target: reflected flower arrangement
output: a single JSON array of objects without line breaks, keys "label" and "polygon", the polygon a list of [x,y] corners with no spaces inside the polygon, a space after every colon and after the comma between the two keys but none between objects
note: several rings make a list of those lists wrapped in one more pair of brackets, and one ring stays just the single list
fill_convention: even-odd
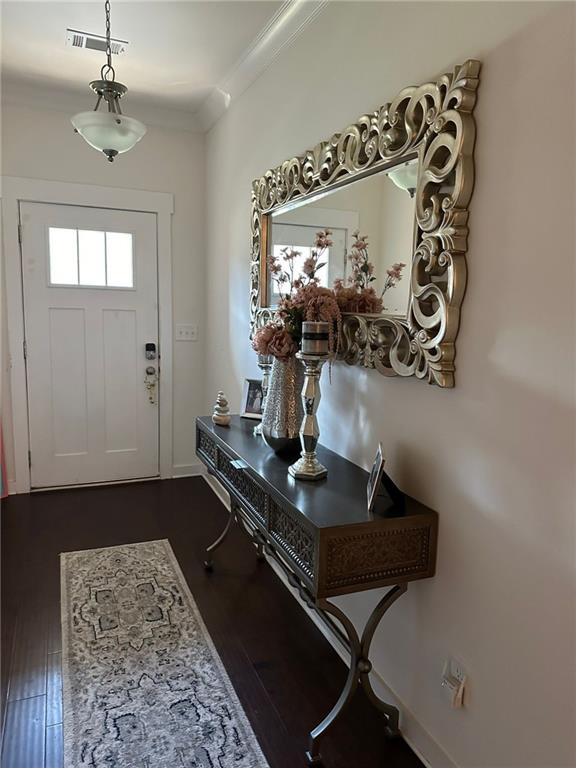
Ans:
[{"label": "reflected flower arrangement", "polygon": [[406,264],[399,261],[386,270],[387,275],[382,292],[378,295],[372,285],[376,280],[374,264],[369,260],[368,249],[368,236],[360,234],[359,229],[353,233],[354,239],[348,259],[350,263],[351,271],[346,284],[343,279],[337,279],[334,283],[334,289],[341,311],[362,314],[379,314],[384,310],[383,297],[387,290],[395,286],[402,277],[402,271]]}]

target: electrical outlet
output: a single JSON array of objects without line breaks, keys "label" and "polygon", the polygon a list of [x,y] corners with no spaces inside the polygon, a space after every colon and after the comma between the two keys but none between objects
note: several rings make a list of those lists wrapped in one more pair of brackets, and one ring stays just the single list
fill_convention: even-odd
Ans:
[{"label": "electrical outlet", "polygon": [[175,335],[176,341],[183,341],[194,342],[198,340],[198,328],[197,324],[181,324],[176,326],[176,333]]},{"label": "electrical outlet", "polygon": [[467,679],[467,674],[462,664],[454,658],[450,658],[445,661],[442,680],[442,686],[453,708],[461,708],[464,704],[464,696]]}]

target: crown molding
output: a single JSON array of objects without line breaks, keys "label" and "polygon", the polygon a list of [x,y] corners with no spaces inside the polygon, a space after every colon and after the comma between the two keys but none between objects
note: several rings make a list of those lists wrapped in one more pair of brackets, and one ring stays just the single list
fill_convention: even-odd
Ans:
[{"label": "crown molding", "polygon": [[195,114],[203,131],[209,131],[225,112],[232,101],[236,99],[265,71],[284,48],[290,45],[321,12],[328,4],[329,0],[287,0],[238,61],[197,110]]}]

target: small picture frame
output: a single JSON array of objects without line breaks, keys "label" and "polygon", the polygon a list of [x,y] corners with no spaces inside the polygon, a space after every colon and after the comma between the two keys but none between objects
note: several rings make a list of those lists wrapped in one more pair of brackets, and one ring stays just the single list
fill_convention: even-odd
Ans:
[{"label": "small picture frame", "polygon": [[376,498],[382,479],[384,468],[384,459],[382,445],[383,444],[379,443],[375,458],[369,477],[367,488],[367,501],[368,511],[372,512]]},{"label": "small picture frame", "polygon": [[262,379],[245,379],[242,400],[241,417],[258,420],[262,420],[262,404],[263,398]]}]

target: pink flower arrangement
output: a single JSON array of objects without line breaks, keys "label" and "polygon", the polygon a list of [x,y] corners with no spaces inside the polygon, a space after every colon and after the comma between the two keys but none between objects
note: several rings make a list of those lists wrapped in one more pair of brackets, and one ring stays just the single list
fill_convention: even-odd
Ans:
[{"label": "pink flower arrangement", "polygon": [[312,282],[298,288],[294,296],[284,300],[279,309],[280,316],[284,318],[289,328],[298,325],[298,338],[301,339],[302,320],[313,321],[321,321],[329,323],[329,348],[332,353],[337,353],[339,338],[341,330],[341,314],[339,305],[333,290],[320,286],[316,283]]},{"label": "pink flower arrangement", "polygon": [[373,288],[369,287],[358,290],[355,286],[345,286],[342,280],[336,280],[334,284],[334,292],[342,313],[346,312],[360,314],[377,314],[381,313],[383,306],[382,299],[378,296]]},{"label": "pink flower arrangement", "polygon": [[294,356],[299,349],[302,333],[302,324],[304,320],[329,322],[329,347],[332,353],[337,353],[342,324],[342,313],[377,314],[383,312],[383,295],[401,280],[405,262],[395,262],[387,271],[383,289],[379,297],[372,285],[376,279],[374,265],[369,259],[368,248],[368,237],[355,230],[349,259],[351,271],[346,284],[340,277],[334,281],[333,289],[322,287],[318,276],[319,270],[326,265],[325,251],[333,245],[331,229],[317,231],[310,254],[302,263],[300,274],[296,274],[295,263],[302,253],[289,246],[281,249],[282,257],[269,257],[268,263],[270,276],[277,286],[280,299],[274,320],[257,330],[252,343],[254,350],[260,354],[271,355],[284,362]]},{"label": "pink flower arrangement", "polygon": [[386,271],[389,277],[394,280],[398,281],[402,279],[401,273],[406,264],[401,262],[397,262],[392,265],[393,266]]},{"label": "pink flower arrangement", "polygon": [[291,335],[281,323],[269,323],[259,328],[255,333],[252,345],[253,349],[258,353],[264,355],[273,355],[283,362],[285,362],[291,357],[295,355],[298,349],[297,345]]},{"label": "pink flower arrangement", "polygon": [[319,283],[318,272],[327,263],[320,261],[326,249],[333,245],[331,230],[325,229],[316,233],[314,244],[309,257],[305,259],[302,269],[302,274],[295,276],[295,260],[301,256],[301,252],[288,246],[281,249],[282,257],[270,256],[268,260],[269,273],[277,286],[278,292],[282,297],[288,297],[298,288],[309,283]]},{"label": "pink flower arrangement", "polygon": [[360,234],[358,229],[353,233],[354,239],[352,245],[351,252],[348,258],[351,264],[351,274],[348,279],[349,283],[354,286],[360,291],[368,287],[370,283],[376,280],[374,273],[374,265],[369,261],[368,252],[368,237]]},{"label": "pink flower arrangement", "polygon": [[283,327],[272,323],[269,323],[256,330],[252,343],[252,347],[258,354],[265,355],[269,354],[269,345],[277,329]]},{"label": "pink flower arrangement", "polygon": [[281,297],[275,319],[256,331],[252,344],[254,350],[260,354],[270,354],[284,362],[295,355],[299,348],[302,334],[302,324],[304,320],[329,322],[329,347],[333,354],[337,352],[341,326],[341,317],[340,306],[333,290],[319,285],[318,271],[327,263],[321,260],[328,248],[333,245],[331,230],[325,229],[316,233],[311,255],[303,262],[301,274],[295,276],[294,260],[302,254],[289,247],[282,249],[282,264],[279,258],[271,257],[268,262],[271,276],[276,283]]},{"label": "pink flower arrangement", "polygon": [[334,280],[334,293],[338,302],[341,312],[347,312],[367,314],[378,314],[384,309],[383,297],[387,290],[395,286],[402,278],[402,271],[407,264],[400,262],[396,262],[386,270],[386,277],[383,289],[379,297],[371,285],[376,279],[374,265],[369,261],[368,250],[368,237],[357,230],[353,233],[354,239],[348,259],[351,266],[351,273],[348,278],[348,287],[341,278]]},{"label": "pink flower arrangement", "polygon": [[334,280],[334,292],[341,311],[346,312],[376,314],[382,312],[382,301],[370,284],[376,280],[374,266],[369,260],[368,251],[368,239],[367,235],[361,235],[357,229],[353,234],[354,240],[348,260],[351,266],[351,273],[348,278],[349,285],[345,286],[344,282],[341,278]]},{"label": "pink flower arrangement", "polygon": [[381,297],[383,297],[387,290],[395,286],[402,278],[402,271],[406,265],[406,264],[402,262],[398,262],[393,264],[390,268],[386,270],[387,277],[386,278],[383,290],[382,289]]}]

